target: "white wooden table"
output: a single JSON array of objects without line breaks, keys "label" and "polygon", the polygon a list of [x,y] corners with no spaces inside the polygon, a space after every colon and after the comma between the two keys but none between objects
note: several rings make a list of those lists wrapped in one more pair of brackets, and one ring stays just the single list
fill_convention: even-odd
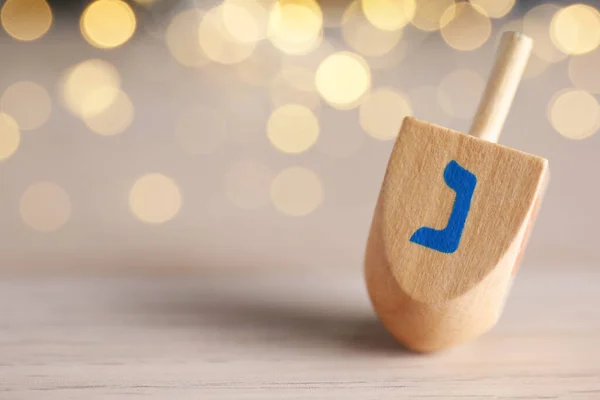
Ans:
[{"label": "white wooden table", "polygon": [[501,322],[493,331],[476,341],[443,353],[426,356],[411,354],[395,343],[379,324],[371,311],[360,274],[247,274],[238,277],[118,278],[5,279],[0,282],[0,400],[34,399],[119,399],[123,398],[168,399],[425,399],[473,398],[478,399],[600,399],[600,272],[599,268],[552,270],[526,267],[521,270]]}]

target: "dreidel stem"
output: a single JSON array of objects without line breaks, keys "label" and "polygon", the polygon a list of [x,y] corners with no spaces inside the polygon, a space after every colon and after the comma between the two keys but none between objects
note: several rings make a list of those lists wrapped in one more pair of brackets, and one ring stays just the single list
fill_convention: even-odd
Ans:
[{"label": "dreidel stem", "polygon": [[533,45],[532,39],[522,33],[512,32],[506,32],[502,38],[500,47],[497,54],[495,64],[492,70],[469,133],[472,135],[491,142],[497,142],[528,61]]}]

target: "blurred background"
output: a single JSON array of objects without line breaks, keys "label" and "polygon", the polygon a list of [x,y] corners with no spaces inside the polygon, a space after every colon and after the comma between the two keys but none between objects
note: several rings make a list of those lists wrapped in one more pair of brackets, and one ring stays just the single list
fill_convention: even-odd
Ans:
[{"label": "blurred background", "polygon": [[600,3],[493,0],[323,0],[132,0],[58,1],[36,0],[7,0],[0,3],[0,274],[169,274],[270,269],[360,270],[372,214],[392,145],[403,117],[410,115],[466,133],[488,76],[500,35],[507,30],[523,31],[535,40],[535,48],[500,143],[550,159],[551,182],[524,260],[527,268],[594,266],[600,264],[599,233],[600,157],[600,69]]}]

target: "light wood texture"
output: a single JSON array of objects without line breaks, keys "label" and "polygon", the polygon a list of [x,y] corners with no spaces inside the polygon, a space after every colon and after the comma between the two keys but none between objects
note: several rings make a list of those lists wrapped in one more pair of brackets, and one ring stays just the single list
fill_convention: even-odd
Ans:
[{"label": "light wood texture", "polygon": [[[513,274],[546,182],[548,166],[546,160],[457,132],[407,117],[404,122],[391,155],[373,220],[365,258],[366,279],[373,304],[387,328],[406,346],[417,351],[435,351],[473,338],[491,328],[500,316]],[[454,253],[446,253],[412,242],[411,237],[422,225],[441,230],[447,226],[457,194],[444,183],[443,172],[450,160],[455,160],[461,166],[476,175],[477,182],[458,248]]]},{"label": "light wood texture", "polygon": [[0,400],[59,400],[174,399],[178,400],[243,399],[277,400],[286,399],[394,400],[403,399],[540,399],[595,400],[600,398],[600,269],[583,270],[567,264],[561,269],[523,267],[501,321],[489,334],[458,348],[425,356],[407,352],[382,328],[371,309],[360,273],[275,275],[268,274],[166,279],[96,279],[0,281]]},{"label": "light wood texture", "polygon": [[467,341],[489,330],[499,318],[519,260],[524,250],[548,180],[548,164],[544,159],[494,144],[498,139],[532,48],[531,39],[519,33],[509,32],[503,36],[497,59],[471,129],[471,136],[411,118],[405,118],[391,155],[374,215],[365,256],[365,275],[372,302],[382,321],[394,336],[412,350],[425,352],[435,351]]},{"label": "light wood texture", "polygon": [[469,133],[484,140],[497,142],[528,61],[533,45],[532,39],[523,34],[515,32],[507,32],[503,34],[497,57],[477,112],[472,123]]}]

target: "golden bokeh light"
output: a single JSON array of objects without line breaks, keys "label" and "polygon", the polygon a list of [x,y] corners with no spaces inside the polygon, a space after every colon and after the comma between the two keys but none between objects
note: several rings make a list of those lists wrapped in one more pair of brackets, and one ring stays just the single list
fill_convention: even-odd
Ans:
[{"label": "golden bokeh light", "polygon": [[558,49],[554,44],[550,36],[550,25],[553,17],[560,9],[556,4],[543,4],[533,8],[527,12],[523,18],[523,33],[527,35],[533,39],[533,53],[543,60],[550,63],[555,63],[564,59],[568,56]]},{"label": "golden bokeh light", "polygon": [[349,5],[343,15],[342,20],[342,32],[345,42],[356,51],[366,56],[373,57],[377,57],[382,56],[390,52],[399,42],[402,37],[403,30],[394,30],[390,31],[380,29],[369,22],[363,13],[359,2],[356,0]]},{"label": "golden bokeh light", "polygon": [[392,140],[398,135],[400,127],[404,118],[413,115],[413,111],[412,106],[408,98],[403,94],[391,88],[386,87],[374,90],[366,96],[360,107],[360,125],[368,134],[374,138],[381,140]]},{"label": "golden bokeh light", "polygon": [[264,4],[256,0],[224,0],[222,7],[222,15],[224,27],[232,38],[243,43],[254,42],[266,38],[268,30],[269,11]]},{"label": "golden bokeh light", "polygon": [[222,64],[236,64],[245,60],[251,56],[256,46],[256,42],[241,42],[232,36],[225,27],[223,16],[223,6],[217,6],[206,13],[203,18],[198,29],[199,41],[201,48],[209,59]]},{"label": "golden bokeh light", "polygon": [[227,123],[223,115],[216,110],[202,105],[193,105],[183,110],[178,116],[175,122],[174,131],[176,141],[183,150],[195,155],[205,155],[213,153],[224,144],[227,136]]},{"label": "golden bokeh light", "polygon": [[444,77],[438,88],[437,98],[440,106],[448,115],[457,118],[470,118],[475,114],[480,97],[483,92],[485,84],[484,80],[479,74],[474,71],[466,69],[457,69]]},{"label": "golden bokeh light", "polygon": [[571,82],[578,88],[583,89],[589,92],[599,94],[600,92],[600,48],[592,52],[578,56],[574,56],[570,59],[568,72]]},{"label": "golden bokeh light", "polygon": [[564,90],[556,94],[549,104],[548,110],[550,122],[556,131],[566,138],[577,140],[585,139],[595,133],[600,127],[600,106],[595,98],[587,92],[582,90]]},{"label": "golden bokeh light", "polygon": [[306,68],[297,66],[283,68],[269,86],[272,104],[276,106],[281,106],[287,104],[296,104],[304,106],[314,110],[320,106],[321,102],[319,94],[316,90],[315,81],[315,73]]},{"label": "golden bokeh light", "polygon": [[470,0],[470,3],[483,9],[488,16],[492,18],[502,18],[508,14],[513,8],[515,4],[515,0]]},{"label": "golden bokeh light", "polygon": [[483,9],[478,6],[465,2],[460,2],[447,9],[442,16],[441,21],[442,22],[441,33],[443,38],[448,45],[457,50],[466,51],[474,50],[480,47],[487,41],[490,36],[492,28],[490,20]]},{"label": "golden bokeh light", "polygon": [[318,3],[314,0],[280,0],[273,5],[270,11],[268,36],[273,45],[282,51],[289,54],[305,54],[314,50],[319,44],[322,39],[323,19],[322,11]]},{"label": "golden bokeh light", "polygon": [[46,0],[7,0],[4,4],[0,13],[0,20],[4,29],[9,35],[18,40],[25,41],[30,41],[38,39],[48,32],[52,24],[53,17],[51,9]]},{"label": "golden bokeh light", "polygon": [[36,83],[28,81],[20,81],[11,85],[4,91],[0,100],[0,111],[7,113],[14,118],[21,130],[32,130],[40,127],[47,121],[51,113],[51,100],[49,95],[45,89]]},{"label": "golden bokeh light", "polygon": [[369,66],[363,58],[356,54],[349,52],[338,52],[329,56],[322,61],[317,70],[316,77],[316,87],[323,99],[335,108],[342,109],[350,109],[359,105],[360,101],[370,88],[371,84],[371,72]]},{"label": "golden bokeh light", "polygon": [[443,26],[442,15],[449,9],[455,4],[455,0],[416,0],[416,10],[411,22],[417,28],[424,31],[434,31],[438,30]]},{"label": "golden bokeh light", "polygon": [[199,28],[204,12],[197,8],[193,8],[182,12],[174,16],[171,20],[166,30],[165,39],[166,44],[173,58],[182,65],[190,67],[200,67],[206,65],[210,61],[202,50],[200,46]]},{"label": "golden bokeh light", "polygon": [[42,181],[33,184],[26,189],[20,200],[20,214],[23,221],[34,230],[42,232],[52,232],[57,230],[63,226],[68,220],[71,214],[71,202],[69,196],[65,190],[54,182]]},{"label": "golden bokeh light", "polygon": [[274,174],[265,164],[258,160],[242,159],[234,164],[226,174],[224,184],[225,193],[229,201],[235,206],[245,210],[255,209],[268,204],[270,200],[270,187]]},{"label": "golden bokeh light", "polygon": [[20,141],[20,131],[17,122],[9,115],[4,113],[0,113],[0,162],[10,157],[18,149]]},{"label": "golden bokeh light", "polygon": [[132,37],[136,29],[136,17],[132,9],[128,4],[121,0],[94,0],[84,11],[80,20],[80,29],[85,40],[93,46],[99,48],[114,48],[122,45]]},{"label": "golden bokeh light", "polygon": [[592,51],[600,46],[600,12],[592,6],[581,4],[574,4],[559,10],[552,19],[550,30],[550,36],[555,45],[564,53],[575,55],[584,54]]},{"label": "golden bokeh light", "polygon": [[85,99],[89,104],[82,104],[84,110],[95,109],[97,102],[96,96],[102,99],[111,98],[115,99],[110,105],[100,113],[83,112],[82,117],[87,127],[93,132],[99,135],[106,136],[112,136],[123,132],[132,124],[134,117],[134,106],[126,93],[121,90],[107,86],[96,91],[90,96]]},{"label": "golden bokeh light", "polygon": [[182,204],[182,196],[178,186],[174,180],[160,173],[149,173],[137,179],[130,191],[129,196],[129,204],[131,211],[136,218],[143,222],[151,224],[159,224],[167,222],[176,216],[180,209]]},{"label": "golden bokeh light", "polygon": [[92,116],[101,113],[107,109],[115,102],[121,83],[120,75],[115,67],[106,61],[98,59],[91,59],[80,63],[67,70],[63,77],[61,88],[62,96],[68,109],[73,113],[79,116]]},{"label": "golden bokeh light", "polygon": [[372,25],[379,29],[389,31],[396,31],[401,29],[409,23],[414,17],[416,10],[416,4],[415,0],[361,0],[362,9],[366,17]]},{"label": "golden bokeh light", "polygon": [[283,152],[288,153],[300,153],[305,151],[312,147],[318,139],[319,133],[319,123],[317,118],[311,110],[305,106],[294,104],[289,104],[280,107],[273,112],[268,120],[267,129],[268,138],[274,147]]},{"label": "golden bokeh light", "polygon": [[323,188],[320,180],[317,174],[311,170],[303,167],[296,166],[282,170],[273,180],[270,189],[270,194],[271,200],[278,211],[285,215],[296,217],[308,215],[318,208],[323,203]]}]

